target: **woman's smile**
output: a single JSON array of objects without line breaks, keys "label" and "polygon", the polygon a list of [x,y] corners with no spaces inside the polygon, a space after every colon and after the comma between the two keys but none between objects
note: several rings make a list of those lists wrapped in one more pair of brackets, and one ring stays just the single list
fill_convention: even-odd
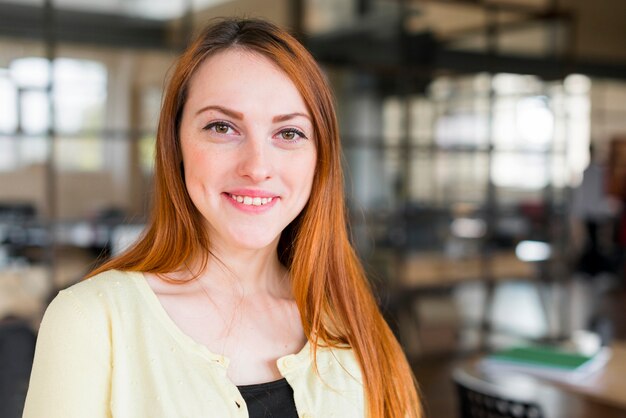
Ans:
[{"label": "woman's smile", "polygon": [[224,193],[225,198],[236,208],[242,211],[253,214],[260,214],[269,211],[279,200],[279,196],[269,192],[261,190],[238,190],[236,191]]}]

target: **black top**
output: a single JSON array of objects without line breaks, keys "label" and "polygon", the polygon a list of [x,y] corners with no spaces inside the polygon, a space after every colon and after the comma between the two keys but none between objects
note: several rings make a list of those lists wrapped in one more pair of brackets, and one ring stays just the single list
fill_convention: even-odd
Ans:
[{"label": "black top", "polygon": [[266,383],[238,386],[238,388],[247,405],[250,418],[298,418],[296,407],[294,402],[293,391],[285,378],[279,380]]}]

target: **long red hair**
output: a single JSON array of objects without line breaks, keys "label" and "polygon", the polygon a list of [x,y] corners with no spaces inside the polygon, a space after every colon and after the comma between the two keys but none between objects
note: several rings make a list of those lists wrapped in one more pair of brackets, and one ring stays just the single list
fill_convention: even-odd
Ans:
[{"label": "long red hair", "polygon": [[349,241],[343,191],[340,140],[332,95],[324,76],[308,51],[287,32],[266,21],[227,19],[206,28],[181,56],[166,90],[158,127],[156,150],[154,207],[144,235],[136,244],[123,254],[106,262],[90,273],[89,277],[110,269],[166,274],[181,269],[186,263],[200,259],[202,269],[209,261],[210,241],[200,215],[188,195],[181,172],[182,157],[179,138],[179,126],[190,80],[197,68],[208,56],[232,47],[244,48],[267,57],[287,74],[301,94],[312,118],[317,150],[317,162],[310,198],[302,212],[282,233],[278,246],[278,258],[290,271],[293,292],[301,316],[305,334],[315,349],[320,343],[338,348],[347,344],[353,349],[362,371],[369,418],[418,418],[422,416],[416,383],[403,351],[381,315],[362,267]]}]

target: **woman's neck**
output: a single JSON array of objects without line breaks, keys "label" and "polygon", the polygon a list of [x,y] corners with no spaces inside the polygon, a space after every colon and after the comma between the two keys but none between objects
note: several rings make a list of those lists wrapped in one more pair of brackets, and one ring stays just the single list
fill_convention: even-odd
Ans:
[{"label": "woman's neck", "polygon": [[233,295],[242,296],[248,296],[261,293],[283,298],[291,298],[291,289],[287,270],[280,262],[277,257],[276,244],[265,248],[252,250],[230,249],[214,247],[210,252],[206,266],[198,278],[205,289],[220,292],[227,292]]}]

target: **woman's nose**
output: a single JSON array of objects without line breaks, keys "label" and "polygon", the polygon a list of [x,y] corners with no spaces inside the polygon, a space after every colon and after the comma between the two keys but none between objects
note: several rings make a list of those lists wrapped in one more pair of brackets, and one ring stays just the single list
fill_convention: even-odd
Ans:
[{"label": "woman's nose", "polygon": [[270,154],[271,152],[269,144],[262,138],[247,138],[244,143],[240,151],[238,169],[240,175],[248,178],[255,183],[258,183],[271,178],[273,168]]}]

